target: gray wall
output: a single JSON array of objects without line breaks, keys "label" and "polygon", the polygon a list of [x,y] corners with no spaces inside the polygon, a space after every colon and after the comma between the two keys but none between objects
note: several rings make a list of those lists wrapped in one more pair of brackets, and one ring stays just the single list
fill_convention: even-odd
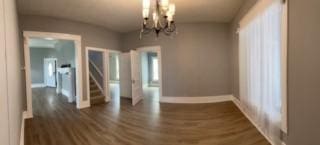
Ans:
[{"label": "gray wall", "polygon": [[60,41],[56,44],[56,48],[30,48],[30,52],[31,72],[31,79],[33,84],[38,83],[44,83],[44,58],[57,58],[57,67],[59,68],[63,64],[71,64],[71,67],[75,67],[75,51],[74,42],[70,41]]},{"label": "gray wall", "polygon": [[30,54],[31,72],[31,76],[32,84],[40,83],[44,83],[44,75],[43,68],[44,70],[43,64],[44,66],[44,58],[47,58],[50,51],[54,51],[50,49],[52,48],[30,48]]},{"label": "gray wall", "polygon": [[320,145],[320,114],[319,110],[320,102],[320,56],[320,36],[319,38],[320,30],[320,0],[289,0],[289,27],[288,50],[288,98],[289,128],[288,145]]},{"label": "gray wall", "polygon": [[123,36],[123,44],[122,48],[126,51],[144,46],[160,45],[162,49],[162,57],[163,95],[166,96],[189,96],[187,97],[196,96],[212,96],[230,94],[232,93],[231,88],[231,52],[229,42],[229,25],[224,23],[198,23],[196,24],[182,24],[178,25],[179,30],[179,34],[172,38],[165,36],[166,37],[160,36],[157,41],[154,35],[144,37],[143,40],[139,40],[139,31],[128,33]]},{"label": "gray wall", "polygon": [[[19,145],[20,138],[21,124],[22,120],[23,104],[24,90],[22,84],[23,84],[23,80],[21,68],[21,57],[20,53],[21,49],[19,43],[19,32],[17,15],[15,1],[13,0],[0,0],[0,38],[1,36],[0,45],[0,54],[1,58],[0,67],[0,91],[1,89],[0,96],[0,140],[2,145]],[[2,78],[5,77],[5,79]]]},{"label": "gray wall", "polygon": [[[120,34],[107,29],[102,27],[84,23],[55,18],[38,16],[28,15],[19,15],[20,29],[22,31],[28,30],[29,31],[39,31],[50,32],[65,33],[78,35],[82,35],[82,58],[86,58],[85,57],[85,46],[87,46],[120,50]],[[83,65],[83,74],[82,78],[83,82],[83,90],[84,97],[83,95],[84,100],[87,100],[86,91],[87,93],[86,86],[86,81],[85,77],[86,75],[85,70],[85,66]],[[85,59],[83,59],[82,65],[85,64]]]},{"label": "gray wall", "polygon": [[73,41],[59,41],[56,45],[54,53],[51,53],[47,56],[49,57],[53,57],[58,59],[57,67],[61,67],[61,65],[66,64],[71,64],[71,67],[76,67],[75,60],[75,45]]}]

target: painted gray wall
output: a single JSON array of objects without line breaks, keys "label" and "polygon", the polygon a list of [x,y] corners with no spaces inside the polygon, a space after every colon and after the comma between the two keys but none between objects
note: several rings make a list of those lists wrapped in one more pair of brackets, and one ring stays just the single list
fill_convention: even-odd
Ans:
[{"label": "painted gray wall", "polygon": [[198,23],[194,24],[178,24],[179,34],[172,38],[165,36],[166,37],[161,36],[156,40],[154,35],[146,36],[141,40],[139,40],[139,31],[128,33],[123,35],[123,44],[122,48],[126,51],[140,47],[155,45],[161,45],[162,57],[163,95],[166,96],[189,96],[187,97],[196,96],[212,96],[223,95],[232,93],[231,88],[231,52],[229,42],[229,24],[221,23]]},{"label": "painted gray wall", "polygon": [[319,110],[320,96],[320,64],[319,66],[320,58],[320,36],[319,38],[320,30],[320,0],[289,0],[289,27],[288,50],[288,98],[289,128],[288,145],[320,145],[320,114]]},{"label": "painted gray wall", "polygon": [[59,68],[63,64],[71,64],[71,67],[75,67],[75,49],[74,42],[70,41],[60,41],[56,44],[56,48],[30,48],[30,52],[31,72],[31,79],[33,84],[38,83],[44,83],[44,58],[57,58],[57,67]]},{"label": "painted gray wall", "polygon": [[[103,27],[93,25],[84,23],[48,17],[28,15],[19,15],[19,22],[21,31],[41,31],[48,32],[65,33],[78,35],[82,35],[82,59],[85,58],[85,46],[89,46],[93,47],[113,49],[116,50],[120,50],[120,34],[107,29]],[[84,100],[87,100],[87,96],[85,95],[87,91],[86,86],[87,82],[86,81],[85,65],[83,65],[83,74],[82,78],[83,82],[83,91],[84,97],[83,95]],[[83,60],[82,64],[85,64],[85,59]]]},{"label": "painted gray wall", "polygon": [[75,60],[75,45],[73,41],[68,41],[62,40],[64,41],[58,41],[60,42],[56,44],[56,48],[54,53],[51,53],[47,56],[50,57],[54,57],[58,59],[58,61],[57,66],[60,67],[64,64],[71,64],[71,67],[76,67]]},{"label": "painted gray wall", "polygon": [[31,78],[32,84],[36,84],[39,83],[40,84],[44,83],[44,64],[44,59],[45,57],[46,59],[51,52],[49,51],[54,51],[50,49],[52,48],[30,48],[30,54],[31,72]]}]

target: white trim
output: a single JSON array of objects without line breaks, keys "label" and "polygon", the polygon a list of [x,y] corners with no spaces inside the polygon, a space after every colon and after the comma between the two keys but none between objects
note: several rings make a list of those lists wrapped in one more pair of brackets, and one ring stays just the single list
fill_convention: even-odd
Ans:
[{"label": "white trim", "polygon": [[[102,52],[103,54],[103,63],[104,69],[103,76],[109,76],[108,73],[108,63],[109,61],[108,56],[107,49],[102,48],[90,47],[87,47],[85,48],[86,52],[85,50],[86,63],[85,61],[86,69],[86,76],[87,84],[86,82],[87,92],[87,102],[83,105],[85,106],[89,106],[89,108],[91,104],[90,101],[90,82],[89,61],[89,51],[95,51]],[[105,102],[109,102],[111,100],[109,94],[109,92],[108,77],[104,77],[104,91],[102,91],[104,94],[105,98]],[[100,88],[98,89],[102,90],[102,88]],[[97,86],[99,87],[99,85]]]},{"label": "white trim", "polygon": [[20,135],[20,145],[24,145],[25,143],[24,144],[25,130],[25,120],[31,117],[28,117],[28,115],[27,111],[24,111],[22,114],[21,126]]},{"label": "white trim", "polygon": [[47,86],[43,83],[35,83],[30,86],[33,88],[43,88]]},{"label": "white trim", "polygon": [[288,125],[287,102],[287,64],[288,64],[287,60],[288,56],[287,58],[288,37],[288,0],[287,0],[283,3],[282,26],[282,31],[281,36],[282,42],[282,46],[281,59],[282,57],[281,64],[281,87],[283,91],[282,92],[282,98],[281,119],[282,120],[281,124],[281,128],[283,132],[288,133]]},{"label": "white trim", "polygon": [[[163,92],[162,79],[162,59],[161,46],[157,45],[158,46],[150,46],[137,48],[137,50],[139,53],[146,52],[152,52],[157,53],[158,62],[159,70],[158,69],[159,73],[159,82],[158,80],[159,88],[159,98],[161,99],[159,99],[160,101],[163,96]],[[141,87],[143,87],[142,85]]]},{"label": "white trim", "polygon": [[121,54],[121,51],[117,50],[115,50],[107,49],[108,53],[116,53]]},{"label": "white trim", "polygon": [[[105,93],[102,87],[98,82],[96,78],[93,76],[91,72],[89,72],[89,75],[93,80],[97,86],[100,91],[101,91],[104,96],[105,94]],[[89,83],[90,83],[90,82],[89,81]]]},{"label": "white trim", "polygon": [[90,107],[90,100],[86,100],[88,101],[82,101],[80,105],[79,103],[79,109],[88,108]]},{"label": "white trim", "polygon": [[83,92],[82,71],[82,57],[81,36],[79,35],[75,35],[59,33],[44,32],[28,31],[23,31],[24,43],[25,70],[26,84],[27,105],[27,108],[28,116],[31,117],[33,116],[32,101],[32,97],[31,76],[31,70],[30,55],[30,51],[29,44],[30,38],[47,38],[49,37],[55,39],[71,40],[74,41],[75,45],[76,55],[75,53],[76,59],[75,57],[76,65],[76,91],[77,89],[76,96],[76,100],[77,108],[80,109],[81,107],[80,103],[84,102],[83,97]]},{"label": "white trim", "polygon": [[187,97],[172,97],[164,96],[160,98],[160,102],[163,103],[167,103],[190,104],[208,103],[216,103],[221,102],[232,101],[233,96],[231,95],[223,95],[219,96],[205,96]]}]

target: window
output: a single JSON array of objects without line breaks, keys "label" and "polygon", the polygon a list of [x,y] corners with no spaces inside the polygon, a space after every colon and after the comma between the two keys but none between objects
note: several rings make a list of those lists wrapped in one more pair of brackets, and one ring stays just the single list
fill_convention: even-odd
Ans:
[{"label": "window", "polygon": [[159,73],[158,66],[159,68],[158,63],[158,58],[156,57],[152,57],[152,81],[159,81]]},{"label": "window", "polygon": [[282,65],[281,67],[283,57],[282,52],[282,31],[281,26],[282,8],[282,4],[280,0],[261,0],[256,5],[244,18],[240,23],[240,38],[239,42],[240,64],[240,101],[250,117],[251,117],[260,128],[274,144],[279,144],[281,141],[280,137],[281,135],[281,110],[282,104],[281,100],[282,96],[282,91],[286,91],[282,87]]},{"label": "window", "polygon": [[115,56],[116,61],[115,59],[116,66],[116,80],[119,80],[120,76],[119,78],[119,55],[117,55],[119,54],[115,55]]},{"label": "window", "polygon": [[53,75],[53,64],[51,63],[50,62],[48,67],[49,77],[52,77]]}]

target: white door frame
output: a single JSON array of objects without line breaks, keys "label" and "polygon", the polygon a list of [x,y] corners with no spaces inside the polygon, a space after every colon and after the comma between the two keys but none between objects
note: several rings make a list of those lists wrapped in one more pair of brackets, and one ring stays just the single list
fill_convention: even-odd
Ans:
[{"label": "white door frame", "polygon": [[[90,102],[90,81],[89,64],[89,51],[95,51],[102,52],[103,56],[103,60],[104,72],[103,71],[104,79],[104,89],[103,87],[105,98],[105,102],[109,102],[110,101],[109,88],[108,81],[109,83],[108,76],[108,61],[109,63],[107,49],[101,48],[90,47],[86,47],[86,81],[87,81],[86,85],[87,89],[87,98],[89,102],[89,106],[91,105]],[[105,77],[106,76],[108,77]]]},{"label": "white door frame", "polygon": [[159,72],[159,103],[162,97],[163,97],[162,94],[163,96],[162,75],[162,59],[161,50],[161,46],[157,45],[158,46],[151,46],[141,47],[136,49],[139,54],[143,53],[144,52],[152,52],[157,53]]},{"label": "white door frame", "polygon": [[[44,67],[43,70],[44,72],[43,73],[44,75],[46,70],[45,69],[45,61],[48,60],[54,60],[56,62],[55,71],[55,76],[56,88],[57,86],[57,66],[58,62],[57,64],[58,60],[57,58],[44,58],[43,67]],[[44,76],[44,80],[43,78],[45,86],[47,86],[47,79],[45,75]]]},{"label": "white door frame", "polygon": [[31,77],[31,69],[30,56],[30,52],[29,43],[31,38],[50,38],[64,40],[70,40],[74,41],[75,45],[76,67],[76,91],[77,89],[76,96],[76,105],[78,109],[86,108],[87,107],[87,102],[83,100],[83,94],[82,96],[83,91],[82,72],[82,61],[81,36],[79,35],[75,35],[59,33],[44,32],[32,31],[23,31],[24,42],[24,46],[25,68],[26,85],[27,105],[27,118],[31,118],[33,117],[32,98]]}]

